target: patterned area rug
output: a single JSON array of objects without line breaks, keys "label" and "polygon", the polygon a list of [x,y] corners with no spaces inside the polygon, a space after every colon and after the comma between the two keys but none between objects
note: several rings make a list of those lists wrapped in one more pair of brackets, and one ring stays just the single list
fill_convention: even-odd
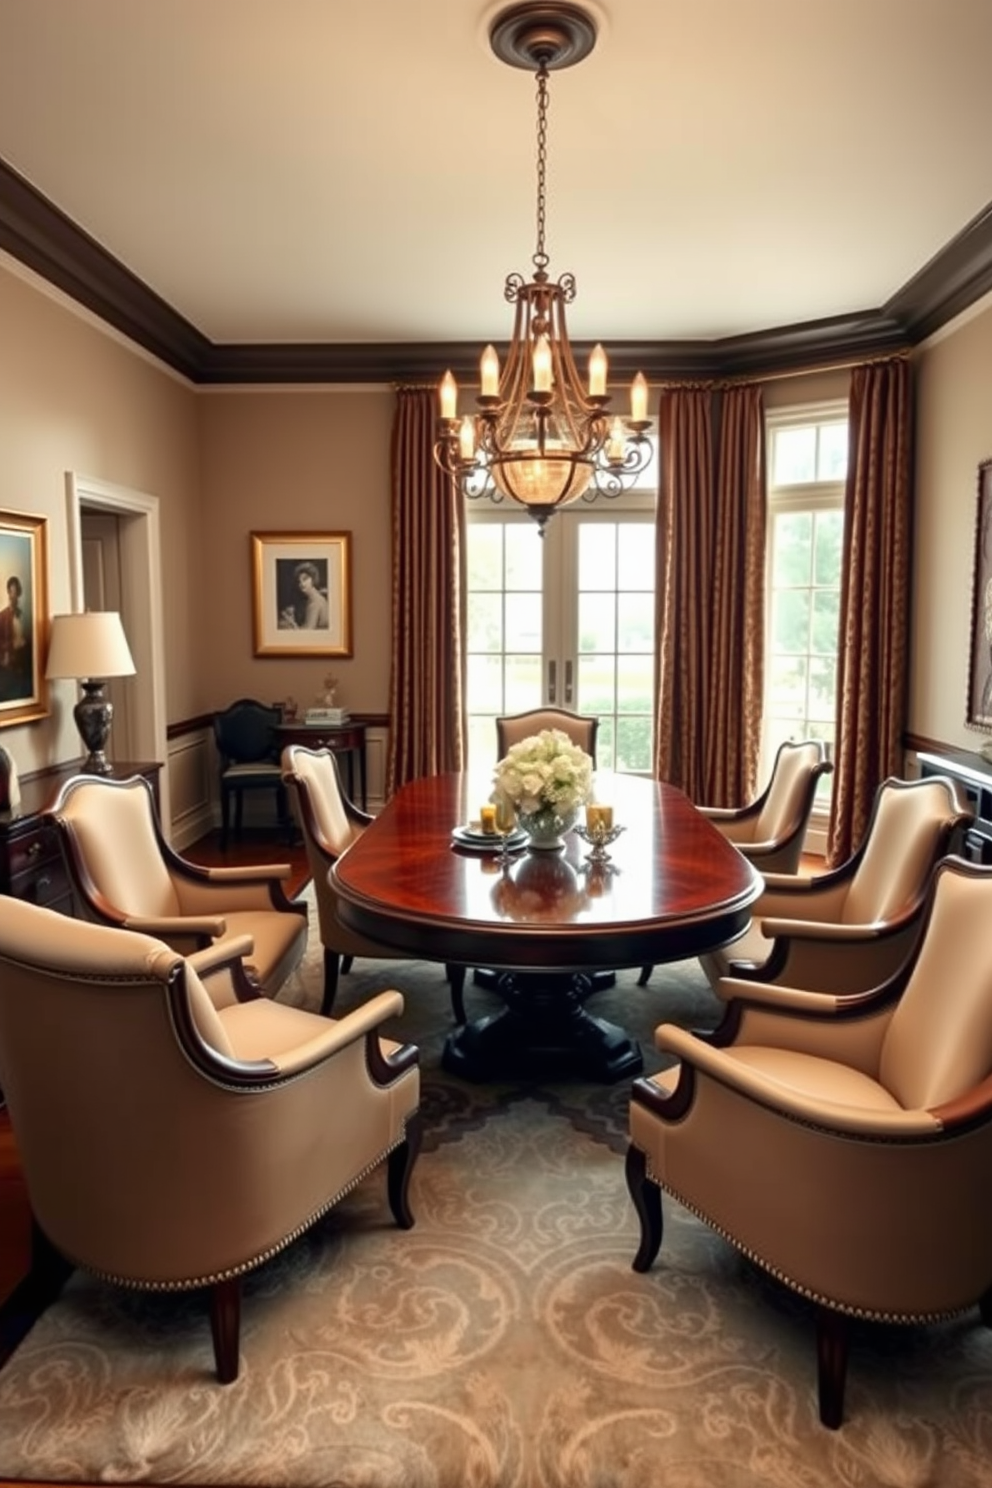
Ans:
[{"label": "patterned area rug", "polygon": [[[971,1488],[992,1483],[992,1335],[972,1315],[928,1330],[866,1327],[853,1333],[845,1428],[831,1434],[817,1422],[813,1313],[675,1204],[666,1203],[666,1242],[650,1275],[630,1270],[638,1233],[623,1179],[628,1085],[475,1086],[442,1073],[438,1059],[452,1019],[442,968],[422,963],[364,962],[341,983],[342,1009],[386,986],[399,986],[408,1000],[400,1034],[421,1044],[427,1137],[412,1186],[417,1226],[405,1234],[391,1224],[381,1173],[375,1174],[293,1247],[245,1280],[240,1378],[226,1389],[214,1383],[208,1319],[201,1298],[126,1294],[77,1274],[0,1374],[0,1477],[50,1482],[453,1488]],[[627,972],[588,1006],[636,1034],[652,1068],[651,1030],[661,1020],[711,1025],[719,1010],[696,963],[657,968],[646,990]],[[319,1003],[320,949],[315,932],[307,964],[283,995],[306,1006]],[[470,1017],[496,1006],[490,993],[467,989]]]}]

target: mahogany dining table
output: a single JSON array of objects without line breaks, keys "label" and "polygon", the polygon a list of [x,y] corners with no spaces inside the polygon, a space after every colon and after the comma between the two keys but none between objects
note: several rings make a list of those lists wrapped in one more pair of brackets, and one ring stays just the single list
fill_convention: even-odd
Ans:
[{"label": "mahogany dining table", "polygon": [[590,861],[591,847],[572,831],[560,851],[523,849],[501,861],[497,849],[476,852],[456,843],[451,831],[477,817],[491,787],[464,774],[450,773],[417,779],[401,788],[330,870],[342,922],[412,958],[493,970],[503,1009],[454,1029],[445,1042],[444,1067],[472,1079],[541,1078],[565,1074],[609,1082],[641,1070],[640,1046],[621,1028],[591,1015],[585,1007],[594,972],[669,962],[725,946],[744,933],[763,883],[759,874],[678,788],[640,776],[598,773],[595,780],[595,801],[612,805],[615,823],[623,828],[606,862]]}]

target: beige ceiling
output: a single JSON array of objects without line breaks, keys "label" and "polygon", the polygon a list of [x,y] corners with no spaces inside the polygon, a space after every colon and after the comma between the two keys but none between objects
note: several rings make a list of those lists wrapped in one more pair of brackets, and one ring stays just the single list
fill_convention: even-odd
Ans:
[{"label": "beige ceiling", "polygon": [[[0,156],[215,343],[428,341],[505,338],[510,323],[501,288],[510,269],[529,274],[534,246],[534,78],[497,61],[487,47],[488,21],[503,6],[448,0],[0,0]],[[601,29],[592,57],[551,79],[548,246],[553,274],[572,271],[579,285],[570,325],[579,339],[710,339],[880,307],[992,201],[992,0],[611,0],[593,9]]]}]

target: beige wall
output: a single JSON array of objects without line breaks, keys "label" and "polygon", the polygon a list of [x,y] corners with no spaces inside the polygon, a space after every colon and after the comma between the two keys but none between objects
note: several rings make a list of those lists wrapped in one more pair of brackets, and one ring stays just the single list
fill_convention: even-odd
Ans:
[{"label": "beige wall", "polygon": [[[202,588],[196,566],[199,495],[198,398],[191,388],[89,322],[0,257],[0,507],[45,515],[49,520],[49,604],[53,614],[71,608],[65,493],[67,471],[159,498],[164,577],[167,715],[171,720],[196,711],[206,704],[196,661],[198,644],[193,603]],[[53,715],[36,723],[2,730],[0,740],[11,752],[22,773],[80,755],[80,742],[69,712],[75,696],[73,683],[59,683],[52,689]]]},{"label": "beige wall", "polygon": [[[302,707],[315,699],[329,670],[339,679],[338,702],[356,713],[388,711],[390,628],[390,444],[394,394],[388,386],[369,389],[232,390],[201,395],[203,509],[201,529],[205,578],[196,611],[201,622],[197,662],[205,704],[213,710],[243,695],[274,702],[291,694]],[[303,659],[254,656],[250,564],[251,531],[351,532],[354,654],[351,659]]]},{"label": "beige wall", "polygon": [[992,304],[987,300],[919,348],[917,356],[916,521],[914,544],[914,605],[909,643],[911,664],[910,731],[926,738],[974,751],[986,736],[965,726],[970,645],[973,562],[978,463],[992,457]]},{"label": "beige wall", "polygon": [[[50,607],[54,613],[70,606],[65,507],[66,471],[137,490],[159,498],[163,547],[167,713],[170,722],[211,710],[242,694],[311,701],[329,668],[340,677],[340,700],[355,711],[386,712],[389,681],[390,542],[389,447],[393,405],[391,388],[197,391],[99,328],[0,255],[0,508],[40,513],[50,518]],[[983,737],[965,726],[977,464],[992,455],[992,300],[962,317],[918,350],[914,607],[910,634],[911,690],[908,725],[918,735],[973,750]],[[331,662],[253,657],[249,541],[251,530],[343,530],[353,533],[354,658]],[[23,772],[78,755],[79,741],[68,714],[69,684],[59,684],[53,718],[0,732]],[[768,407],[846,395],[846,374],[769,381],[765,392]]]}]

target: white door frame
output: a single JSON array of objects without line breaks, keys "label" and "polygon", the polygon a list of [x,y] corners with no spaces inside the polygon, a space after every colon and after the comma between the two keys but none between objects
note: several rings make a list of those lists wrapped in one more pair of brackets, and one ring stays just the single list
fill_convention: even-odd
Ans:
[{"label": "white door frame", "polygon": [[162,762],[159,786],[161,820],[166,838],[172,836],[167,747],[161,546],[158,497],[71,472],[66,473],[67,524],[71,605],[75,613],[84,608],[81,514],[82,507],[114,513],[121,517],[120,538],[122,581],[122,608],[127,617],[129,642],[136,668],[133,740],[137,759]]}]

